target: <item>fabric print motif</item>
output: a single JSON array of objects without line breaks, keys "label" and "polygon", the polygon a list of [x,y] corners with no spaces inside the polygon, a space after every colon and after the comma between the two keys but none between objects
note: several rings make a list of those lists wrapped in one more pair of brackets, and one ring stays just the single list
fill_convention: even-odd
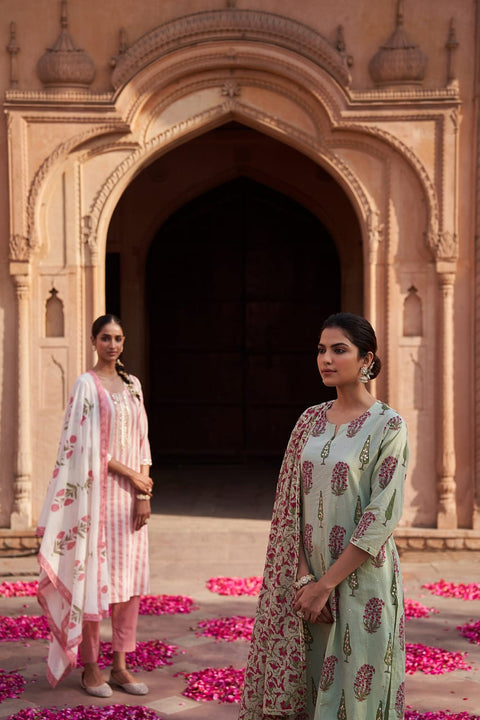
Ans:
[{"label": "fabric print motif", "polygon": [[318,514],[319,524],[321,528],[323,527],[324,513],[323,498],[323,494],[321,490],[319,494]]},{"label": "fabric print motif", "polygon": [[82,413],[82,417],[80,421],[80,425],[82,426],[86,420],[91,411],[93,407],[93,402],[92,402],[86,398],[85,399],[83,405]]},{"label": "fabric print motif", "polygon": [[379,568],[383,567],[384,564],[386,560],[386,552],[385,545],[384,546],[383,544],[378,553],[374,558],[370,558],[371,562],[375,567]]},{"label": "fabric print motif", "polygon": [[390,456],[383,460],[379,472],[379,484],[382,489],[384,489],[388,486],[391,481],[398,463],[398,459]]},{"label": "fabric print motif", "polygon": [[349,586],[351,591],[350,595],[355,598],[355,590],[359,588],[358,576],[356,570],[355,570],[351,573],[350,573],[347,579],[348,586]]},{"label": "fabric print motif", "polygon": [[330,402],[323,407],[318,418],[313,426],[311,433],[312,437],[317,437],[324,433],[326,429],[327,419],[326,415],[327,411],[331,407],[332,403]]},{"label": "fabric print motif", "polygon": [[344,494],[348,486],[348,473],[349,467],[347,463],[340,461],[335,464],[332,472],[331,485],[332,493],[337,496]]},{"label": "fabric print motif", "polygon": [[405,643],[406,639],[405,630],[405,616],[406,615],[402,614],[399,623],[398,633],[399,645],[402,651],[406,650],[405,649],[406,644]]},{"label": "fabric print motif", "polygon": [[64,555],[65,551],[71,551],[76,544],[77,537],[85,538],[87,532],[90,526],[90,518],[87,516],[83,516],[79,522],[78,525],[67,531],[61,531],[57,534],[54,546],[53,552],[59,555]]},{"label": "fabric print motif", "polygon": [[312,540],[313,528],[311,524],[306,524],[304,529],[303,536],[303,541],[304,547],[307,552],[310,556],[313,554],[313,547]]},{"label": "fabric print motif", "polygon": [[357,418],[349,423],[347,428],[347,432],[346,434],[348,438],[352,438],[360,431],[368,417],[372,415],[371,414],[368,410]]},{"label": "fabric print motif", "polygon": [[382,609],[385,605],[385,602],[381,599],[373,596],[366,604],[363,619],[364,628],[368,633],[372,634],[380,628],[382,616]]},{"label": "fabric print motif", "polygon": [[360,468],[363,472],[365,465],[369,463],[369,459],[370,447],[371,436],[369,434],[363,446],[359,456],[359,460],[361,464]]},{"label": "fabric print motif", "polygon": [[388,521],[391,520],[393,512],[395,501],[397,489],[395,488],[394,492],[385,511],[385,519],[383,523],[384,526],[386,526]]},{"label": "fabric print motif", "polygon": [[325,460],[328,458],[332,441],[334,438],[332,437],[324,446],[320,454],[320,456],[322,459],[322,465],[325,465]]},{"label": "fabric print motif", "polygon": [[354,693],[357,700],[361,702],[365,700],[371,691],[372,680],[375,673],[375,667],[369,664],[363,664],[356,674],[354,684]]},{"label": "fabric print motif", "polygon": [[307,494],[309,493],[312,487],[312,481],[313,463],[307,460],[302,463],[302,477],[304,493]]},{"label": "fabric print motif", "polygon": [[406,683],[402,682],[399,687],[396,694],[395,701],[395,711],[397,715],[398,720],[403,720],[405,711],[405,684]]},{"label": "fabric print motif", "polygon": [[[83,484],[66,482],[65,488],[61,488],[55,495],[50,508],[52,512],[57,512],[62,507],[66,507],[74,502],[78,496],[78,490],[89,490],[93,480],[92,475],[92,471],[89,471],[86,479]],[[56,476],[54,470],[54,477]]]},{"label": "fabric print motif", "polygon": [[340,616],[340,603],[339,590],[337,586],[330,596],[329,600],[330,610],[334,619],[338,620]]},{"label": "fabric print motif", "polygon": [[387,424],[388,429],[395,431],[396,431],[401,427],[402,423],[402,419],[400,416],[396,415],[396,416],[390,419]]},{"label": "fabric print motif", "polygon": [[324,692],[328,691],[332,684],[334,680],[335,668],[338,659],[335,655],[330,655],[324,659],[321,676],[319,683],[319,688]]},{"label": "fabric print motif", "polygon": [[340,720],[347,720],[346,708],[345,699],[345,693],[343,688],[340,702],[337,714],[337,719]]},{"label": "fabric print motif", "polygon": [[389,636],[386,650],[384,658],[385,666],[386,666],[385,673],[391,673],[391,668],[393,660],[393,651],[392,636],[389,632]]},{"label": "fabric print motif", "polygon": [[53,478],[57,477],[61,466],[65,465],[65,461],[69,460],[73,454],[74,448],[77,441],[77,435],[72,435],[67,439],[65,439],[62,449],[61,454],[61,458],[59,452],[59,457],[56,462],[55,467],[53,474]]},{"label": "fabric print motif", "polygon": [[343,551],[344,547],[344,541],[346,530],[344,527],[338,525],[334,525],[330,532],[328,544],[330,553],[332,559],[336,561]]},{"label": "fabric print motif", "polygon": [[361,499],[361,497],[357,495],[357,499],[354,516],[354,521],[355,525],[358,525],[363,513]]},{"label": "fabric print motif", "polygon": [[353,539],[359,539],[364,536],[365,533],[371,524],[375,521],[376,517],[374,513],[368,511],[364,513],[358,525],[353,534]]},{"label": "fabric print motif", "polygon": [[347,622],[343,642],[343,652],[345,657],[344,662],[348,663],[349,662],[348,658],[351,656],[352,650],[350,640],[350,630]]}]

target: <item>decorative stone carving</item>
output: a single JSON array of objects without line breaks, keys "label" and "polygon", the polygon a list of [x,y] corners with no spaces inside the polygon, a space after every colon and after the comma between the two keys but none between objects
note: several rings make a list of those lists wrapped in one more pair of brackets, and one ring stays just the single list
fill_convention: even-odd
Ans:
[{"label": "decorative stone carving", "polygon": [[110,63],[111,68],[115,68],[117,64],[119,58],[126,52],[128,48],[126,32],[126,28],[120,28],[119,35],[119,50],[117,55],[111,58]]},{"label": "decorative stone carving", "polygon": [[447,86],[454,84],[457,84],[457,78],[455,58],[455,52],[459,46],[459,44],[456,39],[456,31],[454,18],[451,18],[449,28],[449,33],[446,45],[445,45],[447,52]]},{"label": "decorative stone carving", "polygon": [[228,80],[221,86],[221,92],[222,96],[233,99],[240,96],[241,90],[239,83],[234,80]]},{"label": "decorative stone carving", "polygon": [[117,59],[116,66],[112,74],[112,86],[117,89],[125,84],[144,67],[174,50],[177,51],[188,46],[215,42],[248,41],[259,42],[286,48],[298,54],[300,47],[303,56],[321,67],[343,86],[348,86],[350,82],[350,75],[343,58],[329,41],[312,28],[297,21],[269,12],[228,8],[229,9],[200,12],[167,22],[142,37]]},{"label": "decorative stone carving", "polygon": [[52,89],[85,89],[93,82],[96,72],[94,63],[84,50],[77,47],[68,31],[67,6],[67,0],[62,0],[61,9],[61,32],[52,48],[48,48],[37,64],[37,73],[45,88]]},{"label": "decorative stone carving", "polygon": [[339,25],[337,29],[336,48],[345,63],[349,68],[353,66],[353,56],[348,54],[346,50],[346,45],[344,35],[344,29],[342,25]]},{"label": "decorative stone carving", "polygon": [[16,56],[20,52],[20,48],[16,40],[16,26],[15,22],[10,22],[10,39],[9,43],[6,48],[10,56],[10,88],[14,89],[18,87],[17,61]]},{"label": "decorative stone carving", "polygon": [[31,249],[28,238],[18,235],[11,235],[9,243],[9,259],[13,262],[28,262],[30,258]]},{"label": "decorative stone carving", "polygon": [[448,261],[454,261],[458,256],[458,239],[456,234],[453,234],[446,230],[445,232],[436,234],[433,238],[433,243],[430,237],[430,245],[437,260]]},{"label": "decorative stone carving", "polygon": [[372,78],[377,85],[404,85],[421,84],[424,78],[427,61],[427,57],[420,49],[418,45],[412,42],[403,28],[403,0],[398,0],[396,22],[396,28],[385,44],[384,43],[370,61],[369,68]]}]

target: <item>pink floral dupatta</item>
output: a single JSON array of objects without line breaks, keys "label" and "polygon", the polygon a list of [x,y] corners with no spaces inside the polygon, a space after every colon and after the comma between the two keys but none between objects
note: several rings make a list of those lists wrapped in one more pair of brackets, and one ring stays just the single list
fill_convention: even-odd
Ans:
[{"label": "pink floral dupatta", "polygon": [[293,613],[293,600],[295,592],[292,586],[297,574],[300,537],[300,463],[301,453],[315,422],[322,422],[325,414],[325,405],[311,407],[303,413],[292,432],[284,457],[278,482],[267,552],[262,588],[260,593],[250,651],[245,676],[245,684],[240,710],[239,720],[262,720],[273,717],[303,717],[306,701],[305,650],[302,621]]},{"label": "pink floral dupatta", "polygon": [[36,533],[43,536],[38,559],[40,566],[38,600],[47,616],[52,635],[48,655],[47,678],[53,687],[77,665],[77,654],[82,635],[82,621],[87,620],[99,620],[109,613],[109,589],[106,563],[104,526],[105,482],[108,471],[107,449],[109,433],[105,391],[93,371],[80,376],[75,383],[66,411],[57,460]]}]

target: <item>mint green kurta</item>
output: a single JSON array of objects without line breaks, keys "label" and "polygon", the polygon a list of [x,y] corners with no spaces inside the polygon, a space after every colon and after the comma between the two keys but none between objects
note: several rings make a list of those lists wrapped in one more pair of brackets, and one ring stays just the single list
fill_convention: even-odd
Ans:
[{"label": "mint green kurta", "polygon": [[378,402],[352,423],[335,427],[325,418],[331,403],[326,403],[304,447],[301,457],[302,487],[301,491],[303,543],[311,571],[319,579],[350,541],[371,555],[361,566],[338,586],[330,601],[335,621],[332,625],[315,625],[304,623],[307,652],[307,682],[309,698],[309,719],[314,720],[401,720],[404,716],[405,651],[403,589],[398,557],[392,533],[402,514],[403,489],[408,458],[408,443],[405,423],[397,413],[384,404]]}]

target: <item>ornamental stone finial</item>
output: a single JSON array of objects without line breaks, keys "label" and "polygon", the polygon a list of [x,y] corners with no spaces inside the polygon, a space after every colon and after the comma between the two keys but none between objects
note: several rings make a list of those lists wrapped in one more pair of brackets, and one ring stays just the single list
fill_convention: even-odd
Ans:
[{"label": "ornamental stone finial", "polygon": [[448,38],[445,46],[447,51],[447,86],[457,83],[457,76],[455,58],[455,52],[459,46],[459,44],[456,38],[456,30],[454,17],[452,17],[450,21]]},{"label": "ornamental stone finial", "polygon": [[403,28],[404,20],[403,0],[398,0],[396,16],[396,28],[385,44],[384,43],[370,61],[369,70],[372,78],[377,85],[385,86],[390,85],[417,85],[423,83],[427,61],[427,57],[420,49],[418,45],[412,42]]},{"label": "ornamental stone finial", "polygon": [[20,52],[20,48],[17,42],[16,37],[16,23],[12,21],[10,24],[10,38],[9,43],[6,48],[10,56],[10,88],[14,89],[18,87],[17,61],[16,56]]},{"label": "ornamental stone finial", "polygon": [[46,89],[87,89],[94,79],[96,72],[94,63],[84,50],[77,47],[68,31],[67,0],[61,0],[61,6],[60,21],[61,31],[54,45],[46,50],[37,63],[37,74]]}]

